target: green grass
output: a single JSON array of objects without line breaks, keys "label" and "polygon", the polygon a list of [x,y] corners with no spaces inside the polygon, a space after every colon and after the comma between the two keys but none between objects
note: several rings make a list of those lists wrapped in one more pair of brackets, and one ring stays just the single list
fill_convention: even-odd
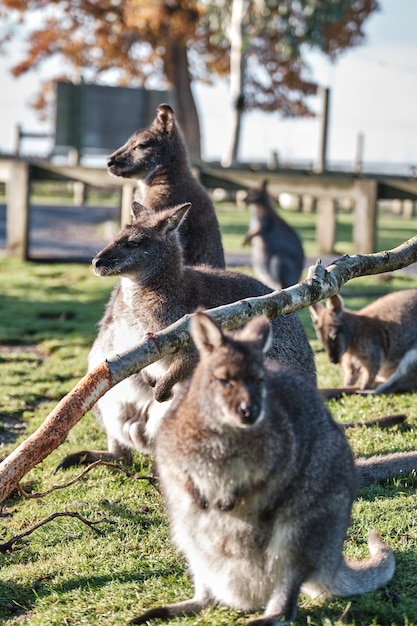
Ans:
[{"label": "green grass", "polygon": [[[183,561],[172,546],[160,495],[147,483],[101,466],[72,486],[39,499],[24,500],[14,493],[2,506],[0,524],[0,541],[5,541],[56,511],[77,511],[89,519],[107,518],[115,524],[102,523],[100,536],[74,518],[58,518],[15,545],[11,552],[0,555],[0,623],[8,626],[85,625],[116,626],[124,624],[144,608],[190,596],[193,590]],[[8,453],[38,427],[63,395],[69,392],[85,372],[87,355],[113,281],[97,279],[86,265],[42,265],[0,259],[0,439],[6,442],[0,453]],[[297,624],[335,624],[362,625],[417,624],[417,602],[414,585],[417,560],[417,523],[415,513],[416,476],[395,479],[362,490],[355,503],[346,545],[346,555],[358,558],[366,555],[366,538],[370,529],[377,528],[395,551],[398,569],[388,588],[357,598],[313,602],[302,596]],[[337,421],[367,420],[389,413],[407,413],[407,425],[386,430],[358,428],[347,431],[355,455],[415,449],[417,444],[417,394],[406,394],[393,397],[346,398],[328,403]],[[73,469],[55,474],[53,470],[62,457],[81,448],[105,448],[105,436],[90,413],[69,434],[65,442],[22,480],[28,490],[40,491],[73,478],[79,470]],[[373,276],[352,281],[344,288],[347,306],[355,309],[364,305],[372,294],[417,286],[417,280],[400,272],[387,282]],[[299,313],[315,351],[320,386],[338,385],[341,381],[339,370],[330,364],[314,336],[307,310]],[[226,609],[213,608],[196,617],[172,620],[172,624],[217,626],[246,623],[244,614]],[[245,231],[247,214],[224,209],[219,211],[226,247],[239,243]],[[386,248],[399,244],[409,226],[395,219],[380,234]],[[291,212],[290,218],[302,234],[314,238],[311,216]],[[151,468],[149,459],[137,453],[133,473],[147,475]],[[20,432],[22,418],[26,431]]]}]

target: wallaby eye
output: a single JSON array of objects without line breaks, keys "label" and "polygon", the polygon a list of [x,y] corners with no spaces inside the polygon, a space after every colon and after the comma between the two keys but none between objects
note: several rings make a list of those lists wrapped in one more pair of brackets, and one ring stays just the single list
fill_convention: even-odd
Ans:
[{"label": "wallaby eye", "polygon": [[142,242],[141,241],[132,239],[127,241],[127,244],[129,248],[136,248],[140,246]]},{"label": "wallaby eye", "polygon": [[145,143],[139,143],[135,145],[135,150],[146,150],[144,149],[148,148],[149,144]]},{"label": "wallaby eye", "polygon": [[231,387],[234,385],[234,381],[231,379],[226,377],[220,376],[216,376],[215,379],[221,386],[226,387]]}]

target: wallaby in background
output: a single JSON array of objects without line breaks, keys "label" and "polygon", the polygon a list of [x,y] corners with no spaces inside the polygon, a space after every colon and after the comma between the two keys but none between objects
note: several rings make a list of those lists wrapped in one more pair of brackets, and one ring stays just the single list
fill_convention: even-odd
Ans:
[{"label": "wallaby in background", "polygon": [[[184,265],[178,234],[183,220],[188,219],[189,204],[184,204],[156,213],[133,201],[133,220],[93,260],[93,268],[96,275],[121,277],[109,302],[89,357],[89,370],[93,369],[110,355],[129,349],[142,340],[144,335],[157,332],[200,307],[211,308],[237,301],[244,298],[264,295],[272,291],[251,276],[205,266],[195,267]],[[174,386],[189,378],[199,357],[191,341],[189,346],[146,367],[141,372],[126,379],[107,392],[97,403],[95,411],[107,434],[110,455],[130,461],[130,449],[151,452],[151,444],[160,420],[168,408]],[[293,367],[312,383],[316,383],[314,356],[302,326],[296,314],[278,316],[272,323],[273,339],[269,356]],[[100,458],[109,458],[101,452],[83,452],[64,459],[62,466],[79,462],[81,457],[87,462]]]},{"label": "wallaby in background", "polygon": [[360,390],[374,389],[375,394],[406,392],[417,390],[417,289],[410,289],[389,294],[378,299],[356,312],[344,308],[343,301],[339,295],[328,298],[325,305],[318,303],[310,306],[310,313],[317,336],[321,340],[331,362],[342,366],[343,374],[343,386],[348,387],[354,386],[360,381]]},{"label": "wallaby in background", "polygon": [[293,228],[284,221],[277,213],[272,205],[267,189],[267,179],[259,187],[249,190],[244,202],[251,207],[251,218],[249,230],[244,240],[244,244],[251,244],[252,265],[256,276],[263,282],[275,290],[285,288],[298,283],[304,266],[304,252],[300,238]]},{"label": "wallaby in background", "polygon": [[368,541],[371,556],[360,561],[348,561],[343,558],[342,551],[355,494],[355,473],[352,455],[344,435],[325,407],[316,388],[304,377],[289,368],[263,360],[270,338],[270,325],[266,317],[255,318],[243,329],[234,333],[225,332],[206,314],[199,312],[191,321],[192,336],[201,357],[189,383],[180,393],[162,422],[155,441],[155,455],[162,491],[168,512],[173,540],[185,557],[194,580],[195,595],[192,599],[149,610],[130,623],[144,624],[153,619],[169,619],[177,616],[195,614],[210,605],[219,604],[250,612],[264,609],[263,616],[249,621],[252,626],[270,626],[295,619],[300,590],[313,597],[346,596],[373,591],[389,582],[395,570],[394,554],[374,531]]},{"label": "wallaby in background", "polygon": [[206,191],[192,173],[187,150],[173,111],[169,105],[161,104],[157,109],[155,118],[149,127],[138,131],[131,136],[125,144],[110,155],[107,160],[108,170],[112,175],[136,179],[138,183],[134,199],[143,204],[150,210],[157,211],[186,202],[192,202],[192,207],[180,230],[180,238],[184,253],[185,263],[192,265],[207,264],[211,266],[225,268],[225,263],[220,231],[213,204]]}]

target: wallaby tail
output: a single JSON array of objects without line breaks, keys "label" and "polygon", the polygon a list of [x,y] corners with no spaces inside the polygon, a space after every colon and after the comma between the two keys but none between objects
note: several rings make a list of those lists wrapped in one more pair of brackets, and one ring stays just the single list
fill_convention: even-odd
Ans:
[{"label": "wallaby tail", "polygon": [[343,560],[334,578],[330,583],[328,591],[335,596],[342,597],[361,594],[373,591],[387,584],[391,579],[395,570],[395,560],[393,552],[381,538],[377,531],[373,531],[369,536],[368,541],[368,545],[370,552],[370,557],[357,561],[353,561]]},{"label": "wallaby tail", "polygon": [[410,474],[417,471],[417,451],[410,451],[408,452],[401,452],[385,455],[377,455],[367,458],[361,458],[355,459],[355,463],[357,470],[358,482],[358,486],[362,487],[397,476],[411,475]]}]

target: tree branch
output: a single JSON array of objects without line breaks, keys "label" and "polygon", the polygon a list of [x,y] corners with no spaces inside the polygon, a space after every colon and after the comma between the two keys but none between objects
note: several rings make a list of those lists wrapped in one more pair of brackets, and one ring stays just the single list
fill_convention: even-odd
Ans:
[{"label": "tree branch", "polygon": [[[157,341],[148,337],[133,349],[109,359],[82,378],[69,394],[64,397],[47,417],[41,426],[0,464],[0,502],[4,500],[18,484],[23,476],[40,462],[62,443],[71,429],[111,387],[150,364],[165,356],[174,353],[190,342],[189,325],[191,315],[186,315],[172,325],[156,334]],[[232,329],[244,324],[254,317],[263,314],[271,318],[299,310],[339,292],[342,285],[353,278],[401,269],[417,261],[417,235],[394,249],[373,254],[341,257],[326,269],[319,261],[309,269],[308,276],[304,282],[281,291],[255,298],[250,298],[210,310],[210,315],[225,328]]]}]

